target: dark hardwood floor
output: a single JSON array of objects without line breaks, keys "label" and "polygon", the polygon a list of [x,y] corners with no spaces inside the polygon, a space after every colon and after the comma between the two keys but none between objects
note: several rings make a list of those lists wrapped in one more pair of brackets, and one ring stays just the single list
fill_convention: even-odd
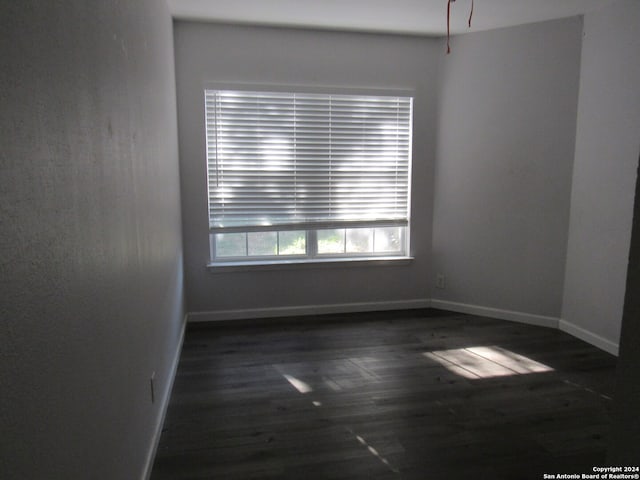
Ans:
[{"label": "dark hardwood floor", "polygon": [[593,466],[604,464],[615,373],[616,358],[557,330],[435,310],[410,311],[344,315],[211,325],[197,324],[188,328],[151,480],[178,479],[222,479],[226,480],[279,479],[542,479],[544,473],[591,473]]}]

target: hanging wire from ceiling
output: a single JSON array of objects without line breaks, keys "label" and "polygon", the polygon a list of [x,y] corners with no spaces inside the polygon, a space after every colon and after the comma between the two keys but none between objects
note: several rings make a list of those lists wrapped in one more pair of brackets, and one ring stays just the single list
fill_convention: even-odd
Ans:
[{"label": "hanging wire from ceiling", "polygon": [[[447,0],[447,54],[451,53],[450,42],[450,20],[451,4],[457,0]],[[471,23],[473,15],[474,9],[474,0],[471,0],[471,7],[469,16],[468,21],[468,27],[471,28]]]}]

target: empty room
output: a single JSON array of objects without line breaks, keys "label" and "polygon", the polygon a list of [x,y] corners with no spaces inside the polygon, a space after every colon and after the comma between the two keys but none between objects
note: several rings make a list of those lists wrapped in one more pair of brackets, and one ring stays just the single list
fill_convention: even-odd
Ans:
[{"label": "empty room", "polygon": [[451,0],[347,1],[242,0],[2,1],[0,92],[0,174],[2,268],[0,272],[0,479],[445,479],[640,478],[639,249],[637,174],[640,150],[640,7],[638,0]]}]

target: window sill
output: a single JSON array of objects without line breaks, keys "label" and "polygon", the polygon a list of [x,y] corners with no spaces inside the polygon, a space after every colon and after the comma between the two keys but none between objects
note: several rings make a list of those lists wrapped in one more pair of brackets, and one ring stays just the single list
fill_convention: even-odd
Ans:
[{"label": "window sill", "polygon": [[235,262],[230,261],[228,262],[208,263],[207,268],[211,273],[218,273],[265,270],[282,270],[306,268],[347,267],[356,266],[360,267],[365,266],[397,266],[410,264],[414,259],[414,257],[408,256],[385,256],[381,257],[338,258],[307,259],[275,260],[263,260]]}]

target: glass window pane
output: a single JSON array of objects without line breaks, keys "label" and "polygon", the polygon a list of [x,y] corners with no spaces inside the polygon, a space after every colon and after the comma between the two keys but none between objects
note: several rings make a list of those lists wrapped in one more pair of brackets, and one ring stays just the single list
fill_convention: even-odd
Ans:
[{"label": "glass window pane", "polygon": [[401,230],[405,227],[384,227],[384,228],[375,228],[374,252],[378,253],[387,252],[391,252],[398,253],[403,251]]},{"label": "glass window pane", "polygon": [[318,252],[320,254],[325,254],[344,253],[345,249],[345,229],[332,229],[328,230],[317,230]]},{"label": "glass window pane", "polygon": [[278,255],[301,255],[306,253],[306,231],[284,231],[278,233]]},{"label": "glass window pane", "polygon": [[243,257],[247,255],[246,248],[246,233],[226,233],[224,234],[214,234],[215,240],[215,249],[216,257]]},{"label": "glass window pane", "polygon": [[273,256],[277,255],[277,232],[248,232],[248,256]]},{"label": "glass window pane", "polygon": [[354,228],[346,230],[346,251],[349,253],[365,253],[373,251],[373,229],[369,228]]}]

